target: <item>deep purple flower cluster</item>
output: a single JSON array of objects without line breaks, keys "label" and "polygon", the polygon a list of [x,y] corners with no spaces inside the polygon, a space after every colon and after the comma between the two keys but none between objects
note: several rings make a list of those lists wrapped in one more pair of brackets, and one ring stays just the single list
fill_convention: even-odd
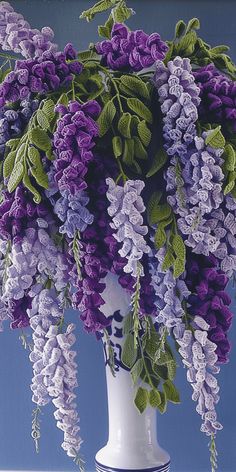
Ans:
[{"label": "deep purple flower cluster", "polygon": [[9,73],[5,78],[3,82],[0,86],[0,106],[4,106],[8,102],[14,102],[27,98],[31,93],[36,94],[42,94],[57,90],[62,86],[66,86],[73,78],[73,74],[80,74],[82,70],[82,65],[79,61],[67,62],[76,58],[76,53],[71,44],[67,44],[63,52],[52,53],[50,52],[45,52],[40,58],[16,61],[14,70]]},{"label": "deep purple flower cluster", "polygon": [[89,332],[99,331],[110,324],[110,320],[103,314],[100,308],[105,302],[102,297],[102,293],[105,288],[105,284],[103,280],[114,263],[117,256],[117,244],[112,235],[112,231],[109,225],[109,217],[107,213],[108,201],[106,201],[106,192],[108,187],[105,181],[107,170],[107,161],[94,156],[94,160],[90,165],[86,177],[86,182],[89,182],[88,192],[89,200],[88,210],[94,215],[94,221],[81,235],[81,264],[82,280],[77,280],[76,286],[77,290],[75,297],[75,305],[81,312],[81,318],[84,323],[85,329]]},{"label": "deep purple flower cluster", "polygon": [[219,363],[226,363],[228,359],[228,354],[230,349],[230,345],[227,337],[227,333],[231,325],[233,315],[228,308],[231,302],[229,295],[225,291],[229,279],[222,270],[218,269],[218,260],[213,256],[207,257],[193,254],[188,251],[186,270],[186,283],[191,293],[188,299],[188,313],[193,316],[197,315],[203,317],[206,322],[210,325],[208,338],[217,345],[216,351]]},{"label": "deep purple flower cluster", "polygon": [[[114,237],[112,228],[110,226],[111,219],[107,211],[109,203],[106,199],[106,193],[108,189],[106,182],[106,178],[109,174],[114,176],[119,173],[112,161],[107,158],[95,157],[94,162],[90,164],[86,179],[89,184],[88,192],[89,200],[88,210],[94,215],[94,221],[81,235],[81,244],[82,280],[77,280],[76,284],[77,290],[75,297],[75,306],[82,312],[81,317],[87,331],[98,331],[108,325],[111,322],[105,317],[100,308],[104,303],[102,296],[105,286],[103,279],[110,271],[119,276],[119,282],[122,287],[132,293],[134,289],[135,279],[129,274],[125,274],[123,269],[127,262],[126,258],[121,257],[118,252],[121,246]],[[148,272],[148,263],[146,254],[141,261],[144,268],[144,275],[141,279],[140,305],[141,313],[155,315],[154,295],[154,291],[150,283],[152,278]]]},{"label": "deep purple flower cluster", "polygon": [[51,28],[47,27],[43,27],[41,31],[31,28],[29,24],[22,15],[14,11],[13,7],[7,2],[1,0],[0,7],[0,45],[3,50],[10,50],[16,53],[20,53],[27,58],[41,56],[44,51],[51,51],[53,52],[57,50],[57,45],[52,42],[54,34]]},{"label": "deep purple flower cluster", "polygon": [[23,100],[20,105],[16,110],[8,107],[1,108],[0,113],[0,158],[4,156],[6,142],[10,139],[15,138],[21,134],[33,113],[37,109],[39,104],[38,100]]},{"label": "deep purple flower cluster", "polygon": [[199,107],[199,114],[200,118],[207,122],[219,123],[223,125],[228,124],[232,126],[233,131],[236,131],[236,84],[226,76],[218,71],[213,64],[210,64],[197,70],[194,74],[196,82],[200,90],[201,103]]},{"label": "deep purple flower cluster", "polygon": [[168,47],[166,43],[162,41],[160,35],[157,33],[147,34],[141,30],[133,31],[129,31],[126,25],[118,23],[113,25],[111,36],[111,40],[105,40],[96,44],[96,50],[98,54],[102,55],[102,63],[114,70],[119,70],[136,72],[153,65],[155,61],[164,59]]},{"label": "deep purple flower cluster", "polygon": [[57,124],[57,128],[54,134],[54,145],[57,157],[53,164],[55,171],[54,179],[56,182],[60,192],[69,191],[70,194],[75,195],[85,189],[87,186],[85,179],[89,163],[93,160],[93,148],[95,144],[95,139],[99,133],[98,125],[94,121],[98,116],[101,110],[99,105],[94,99],[82,105],[75,101],[69,103],[68,107],[59,104],[55,109],[62,115]]},{"label": "deep purple flower cluster", "polygon": [[21,238],[23,237],[25,228],[27,227],[29,219],[35,218],[35,220],[38,218],[45,217],[48,213],[49,209],[46,202],[42,202],[38,205],[33,202],[31,198],[29,198],[29,191],[22,186],[19,186],[14,192],[9,194],[7,191],[3,191],[3,200],[0,205],[0,230],[1,238],[6,239],[12,239],[16,237]]}]

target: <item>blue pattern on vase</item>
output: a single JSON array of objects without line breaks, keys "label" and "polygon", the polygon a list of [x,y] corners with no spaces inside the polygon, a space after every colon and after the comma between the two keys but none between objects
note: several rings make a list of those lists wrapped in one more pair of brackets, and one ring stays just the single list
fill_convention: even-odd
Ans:
[{"label": "blue pattern on vase", "polygon": [[[122,348],[118,340],[123,338],[123,325],[124,315],[123,317],[118,309],[113,315],[108,318],[112,321],[110,325],[107,329],[107,332],[110,338],[110,344],[112,348],[114,353],[114,358],[115,370],[117,373],[121,367],[123,369],[127,371],[131,370],[123,364],[121,360],[121,356]],[[107,351],[107,343],[103,333],[102,339],[105,356],[105,366],[109,365],[109,357]],[[113,340],[115,337],[115,343]]]}]

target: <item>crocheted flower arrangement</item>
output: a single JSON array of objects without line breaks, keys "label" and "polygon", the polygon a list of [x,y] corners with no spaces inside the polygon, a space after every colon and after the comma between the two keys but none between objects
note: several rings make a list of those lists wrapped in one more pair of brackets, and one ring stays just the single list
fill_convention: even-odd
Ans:
[{"label": "crocheted flower arrangement", "polygon": [[[216,432],[223,428],[217,418],[216,407],[220,397],[217,376],[221,365],[227,362],[230,349],[228,331],[231,325],[230,298],[225,289],[236,268],[236,67],[227,54],[227,46],[210,47],[198,36],[199,20],[177,22],[174,41],[163,42],[158,33],[146,34],[142,30],[132,31],[123,23],[134,13],[122,0],[108,0],[99,2],[80,16],[90,21],[98,13],[111,9],[107,22],[99,28],[99,35],[105,39],[78,54],[69,43],[63,51],[58,53],[51,28],[34,29],[5,1],[0,4],[0,43],[1,47],[0,124],[1,188],[0,215],[0,327],[10,322],[11,329],[29,327],[31,340],[22,335],[23,342],[30,347],[30,359],[33,368],[32,399],[35,404],[32,435],[37,447],[40,436],[39,415],[41,407],[52,401],[55,408],[55,419],[64,436],[62,447],[81,467],[79,418],[76,403],[77,372],[74,324],[66,325],[66,308],[78,309],[86,331],[108,339],[111,319],[103,314],[106,274],[115,273],[120,284],[131,296],[129,328],[122,354],[122,362],[131,373],[136,389],[134,402],[141,414],[149,404],[163,413],[169,401],[179,403],[179,394],[175,386],[176,358],[180,356],[193,391],[192,397],[202,421],[201,429],[210,439],[212,471],[217,467],[215,441]],[[169,337],[175,341],[176,357],[168,343]],[[110,367],[114,371],[110,344]]]}]

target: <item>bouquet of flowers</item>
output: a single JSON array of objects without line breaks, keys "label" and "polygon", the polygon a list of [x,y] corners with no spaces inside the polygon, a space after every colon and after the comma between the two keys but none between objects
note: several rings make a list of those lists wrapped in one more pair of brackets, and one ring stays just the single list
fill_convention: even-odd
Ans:
[{"label": "bouquet of flowers", "polygon": [[[23,344],[29,344],[33,375],[31,388],[35,405],[32,434],[37,446],[40,435],[39,413],[42,407],[51,401],[55,407],[55,419],[64,436],[62,447],[81,467],[79,418],[76,403],[77,372],[74,325],[66,323],[66,308],[71,307],[79,311],[86,331],[108,339],[111,320],[102,313],[105,278],[110,272],[116,274],[123,289],[131,294],[129,324],[121,359],[129,370],[137,387],[134,401],[141,414],[149,404],[163,413],[169,401],[179,403],[179,394],[174,384],[177,355],[181,358],[193,391],[192,397],[202,421],[201,431],[209,436],[212,470],[217,468],[215,436],[222,427],[217,418],[216,405],[220,399],[217,378],[221,365],[227,362],[230,348],[228,333],[232,319],[226,287],[236,268],[236,67],[227,54],[228,47],[223,45],[212,47],[198,36],[199,19],[177,22],[173,41],[164,42],[158,33],[147,34],[141,30],[130,31],[124,22],[134,13],[124,0],[101,0],[80,16],[90,21],[99,12],[110,11],[107,22],[97,30],[103,40],[78,53],[69,43],[61,53],[53,41],[53,31],[48,27],[34,29],[5,1],[0,2],[0,44],[1,48],[0,121],[1,190],[0,211],[0,318],[1,328],[9,322],[12,329],[30,327],[31,343],[23,336]],[[111,346],[109,364],[114,371],[114,360]],[[170,346],[169,337],[174,340],[176,356]]]}]

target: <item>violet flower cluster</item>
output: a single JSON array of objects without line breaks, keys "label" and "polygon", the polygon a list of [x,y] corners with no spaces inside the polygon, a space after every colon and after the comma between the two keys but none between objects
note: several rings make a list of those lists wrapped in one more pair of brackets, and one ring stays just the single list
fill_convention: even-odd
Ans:
[{"label": "violet flower cluster", "polygon": [[201,102],[199,108],[199,117],[206,122],[220,123],[224,128],[227,123],[232,127],[232,131],[236,132],[236,105],[235,101],[236,93],[236,89],[235,82],[231,80],[225,75],[219,72],[213,64],[208,65],[198,69],[194,73],[195,80],[200,90],[200,94]]},{"label": "violet flower cluster", "polygon": [[56,202],[54,209],[55,213],[63,223],[59,228],[60,233],[64,234],[73,239],[76,235],[78,231],[82,232],[86,229],[87,225],[90,225],[93,221],[93,216],[86,207],[89,201],[89,198],[83,190],[76,195],[70,194],[68,190],[63,190],[63,197],[59,198]]},{"label": "violet flower cluster", "polygon": [[46,51],[55,52],[57,49],[57,45],[52,42],[54,35],[53,30],[49,27],[43,27],[40,31],[36,29],[32,29],[28,22],[24,18],[22,15],[14,11],[13,7],[7,2],[1,0],[0,9],[0,45],[3,50],[9,50],[20,54],[26,58],[33,58],[41,56]]},{"label": "violet flower cluster", "polygon": [[[115,230],[113,234],[116,240],[122,244],[119,254],[128,260],[127,264],[123,267],[124,272],[129,273],[135,277],[138,275],[140,264],[139,262],[142,258],[144,254],[148,254],[150,250],[144,237],[147,234],[148,230],[147,226],[143,225],[143,219],[142,214],[145,210],[145,206],[141,194],[144,187],[144,182],[140,180],[129,180],[125,182],[124,186],[116,185],[112,178],[108,178],[106,181],[108,185],[107,197],[110,203],[108,210],[108,212],[112,219],[111,228]],[[140,270],[140,275],[144,274],[142,266]]]},{"label": "violet flower cluster", "polygon": [[98,127],[94,120],[97,118],[100,112],[100,107],[94,99],[82,105],[75,101],[70,102],[68,106],[58,105],[55,109],[62,115],[58,121],[56,131],[54,134],[54,145],[57,158],[49,172],[50,189],[46,194],[53,199],[55,205],[54,210],[56,214],[63,223],[59,230],[70,238],[75,236],[77,231],[84,231],[87,226],[93,222],[93,216],[86,208],[89,200],[85,191],[87,187],[86,176],[90,162],[92,162],[94,158],[92,150],[95,144],[95,138],[99,135]]},{"label": "violet flower cluster", "polygon": [[220,363],[226,363],[228,359],[228,355],[230,350],[230,344],[228,340],[227,334],[232,322],[232,314],[229,308],[231,300],[225,289],[228,283],[228,278],[223,271],[218,268],[218,260],[213,256],[207,257],[193,254],[189,252],[187,257],[186,274],[186,283],[191,293],[188,299],[189,308],[188,309],[189,314],[193,316],[197,315],[203,318],[209,324],[208,333],[208,338],[217,345],[216,353]]},{"label": "violet flower cluster", "polygon": [[110,40],[105,40],[96,44],[96,50],[98,54],[102,55],[102,64],[114,70],[121,70],[125,71],[136,72],[154,65],[155,61],[164,59],[168,47],[166,43],[162,41],[160,35],[157,33],[147,34],[141,30],[129,31],[126,25],[119,23],[115,23],[112,28]]},{"label": "violet flower cluster", "polygon": [[[63,52],[58,52],[54,53],[47,51],[43,53],[41,57],[36,59],[18,60],[16,61],[14,70],[9,72],[0,86],[0,107],[4,106],[8,102],[13,103],[27,98],[32,94],[45,94],[59,89],[60,87],[68,85],[73,80],[73,74],[80,74],[82,70],[81,62],[73,60],[76,58],[76,53],[71,44],[67,44]],[[72,58],[73,62],[69,62]]]},{"label": "violet flower cluster", "polygon": [[[168,109],[168,100],[171,104],[170,112],[177,102],[169,93],[168,76],[167,67],[160,65],[157,69],[157,77],[155,81],[158,87],[164,115],[164,122],[168,117],[168,130],[164,129],[164,138],[166,142],[167,151],[171,156],[173,151],[178,154],[178,159],[175,155],[171,157],[171,164],[166,172],[167,190],[170,195],[166,198],[174,211],[179,217],[177,221],[179,230],[185,238],[186,245],[192,248],[194,252],[206,255],[212,254],[221,255],[222,263],[222,269],[227,267],[227,273],[231,276],[235,263],[235,257],[233,225],[229,223],[234,220],[227,208],[227,199],[223,193],[223,185],[224,175],[221,168],[223,163],[222,157],[223,149],[214,149],[204,143],[209,132],[203,132],[201,137],[192,137],[190,142],[186,142],[184,135],[176,133],[176,123]],[[192,117],[194,134],[196,133],[195,123],[197,116],[197,107]],[[178,113],[182,113],[185,105],[178,100]],[[177,92],[181,90],[182,94],[184,89],[182,85],[182,89],[177,88]],[[173,69],[173,64],[171,60],[169,68]],[[227,264],[222,260],[227,256]]]}]

